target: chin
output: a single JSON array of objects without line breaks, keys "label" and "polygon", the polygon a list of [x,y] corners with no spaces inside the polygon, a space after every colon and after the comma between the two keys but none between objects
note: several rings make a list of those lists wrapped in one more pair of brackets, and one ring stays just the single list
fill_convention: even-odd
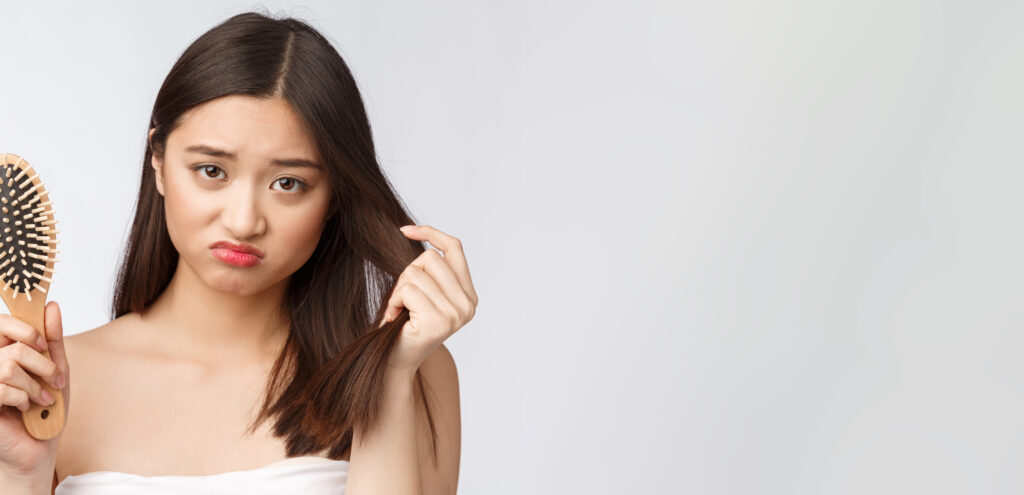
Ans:
[{"label": "chin", "polygon": [[237,268],[221,264],[217,264],[209,267],[199,278],[209,287],[219,292],[235,294],[245,296],[256,294],[265,290],[272,284],[268,282],[265,274],[258,274],[251,268]]},{"label": "chin", "polygon": [[269,285],[261,283],[244,280],[237,278],[229,278],[225,277],[207,285],[220,292],[233,294],[241,296],[248,296],[257,294],[267,289]]},{"label": "chin", "polygon": [[253,288],[252,284],[248,284],[238,280],[227,280],[221,279],[206,285],[219,292],[235,294],[245,296],[250,295]]}]

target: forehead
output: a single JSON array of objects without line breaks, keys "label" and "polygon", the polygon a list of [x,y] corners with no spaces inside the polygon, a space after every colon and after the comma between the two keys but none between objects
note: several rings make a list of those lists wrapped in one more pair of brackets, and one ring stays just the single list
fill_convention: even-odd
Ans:
[{"label": "forehead", "polygon": [[177,128],[168,137],[168,147],[183,147],[202,144],[230,151],[238,155],[240,160],[251,159],[264,161],[275,158],[302,158],[318,162],[319,158],[314,142],[305,130],[302,120],[287,101],[281,98],[261,99],[244,95],[230,95],[202,103],[184,113]]}]

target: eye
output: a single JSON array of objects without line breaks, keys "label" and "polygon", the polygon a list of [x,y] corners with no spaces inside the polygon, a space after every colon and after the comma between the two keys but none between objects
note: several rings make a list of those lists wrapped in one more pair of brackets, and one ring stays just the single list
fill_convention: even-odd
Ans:
[{"label": "eye", "polygon": [[292,177],[282,177],[274,182],[274,184],[279,184],[282,186],[282,190],[287,192],[298,191],[302,191],[308,187],[306,183],[296,178]]},{"label": "eye", "polygon": [[214,165],[210,164],[201,164],[192,167],[192,171],[198,171],[202,168],[202,174],[204,178],[213,179],[217,179],[219,174],[224,171],[218,167]]}]

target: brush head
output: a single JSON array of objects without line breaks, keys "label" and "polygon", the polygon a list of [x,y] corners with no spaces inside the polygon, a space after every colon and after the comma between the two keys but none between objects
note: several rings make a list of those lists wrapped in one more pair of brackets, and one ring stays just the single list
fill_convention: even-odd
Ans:
[{"label": "brush head", "polygon": [[40,179],[29,163],[17,155],[6,153],[0,155],[0,292],[16,299],[20,293],[31,301],[33,291],[46,292],[50,284],[57,253],[56,222],[47,192]]}]

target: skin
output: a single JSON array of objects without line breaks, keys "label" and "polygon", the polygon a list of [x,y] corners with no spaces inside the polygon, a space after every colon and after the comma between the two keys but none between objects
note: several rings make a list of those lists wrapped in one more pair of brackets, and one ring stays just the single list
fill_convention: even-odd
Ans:
[{"label": "skin", "polygon": [[[320,164],[315,148],[292,109],[282,100],[230,95],[193,108],[168,138],[165,156],[153,158],[157,189],[164,199],[169,235],[181,258],[169,286],[145,312],[127,314],[99,327],[64,338],[59,309],[51,300],[46,312],[46,331],[53,362],[38,354],[32,366],[50,380],[63,373],[68,384],[61,390],[70,413],[58,443],[16,439],[39,459],[50,449],[57,449],[55,465],[38,469],[54,475],[54,484],[67,476],[96,471],[114,471],[150,476],[173,474],[204,475],[259,468],[287,458],[283,440],[271,435],[272,422],[264,422],[253,436],[243,434],[256,412],[270,369],[289,331],[278,309],[289,276],[311,256],[322,231],[329,207],[330,187],[325,169],[275,166],[269,160],[302,158]],[[365,495],[376,493],[430,495],[456,493],[461,441],[458,384],[454,361],[443,342],[473,317],[477,300],[459,240],[429,226],[413,226],[405,235],[434,245],[410,264],[396,282],[384,319],[392,319],[405,307],[411,314],[390,358],[380,427],[372,433],[355,432],[353,449],[341,458],[350,461],[348,494]],[[263,251],[262,263],[246,268],[227,265],[211,254],[210,244],[222,240],[253,245]],[[415,370],[423,372],[438,437],[439,463],[434,465],[426,413],[412,393]],[[200,143],[236,153],[236,160],[186,152],[186,148]],[[0,329],[14,341],[32,332],[0,317]],[[34,486],[44,474],[27,473]],[[71,383],[70,363],[74,363],[74,387]],[[26,461],[26,467],[46,464]]]}]

